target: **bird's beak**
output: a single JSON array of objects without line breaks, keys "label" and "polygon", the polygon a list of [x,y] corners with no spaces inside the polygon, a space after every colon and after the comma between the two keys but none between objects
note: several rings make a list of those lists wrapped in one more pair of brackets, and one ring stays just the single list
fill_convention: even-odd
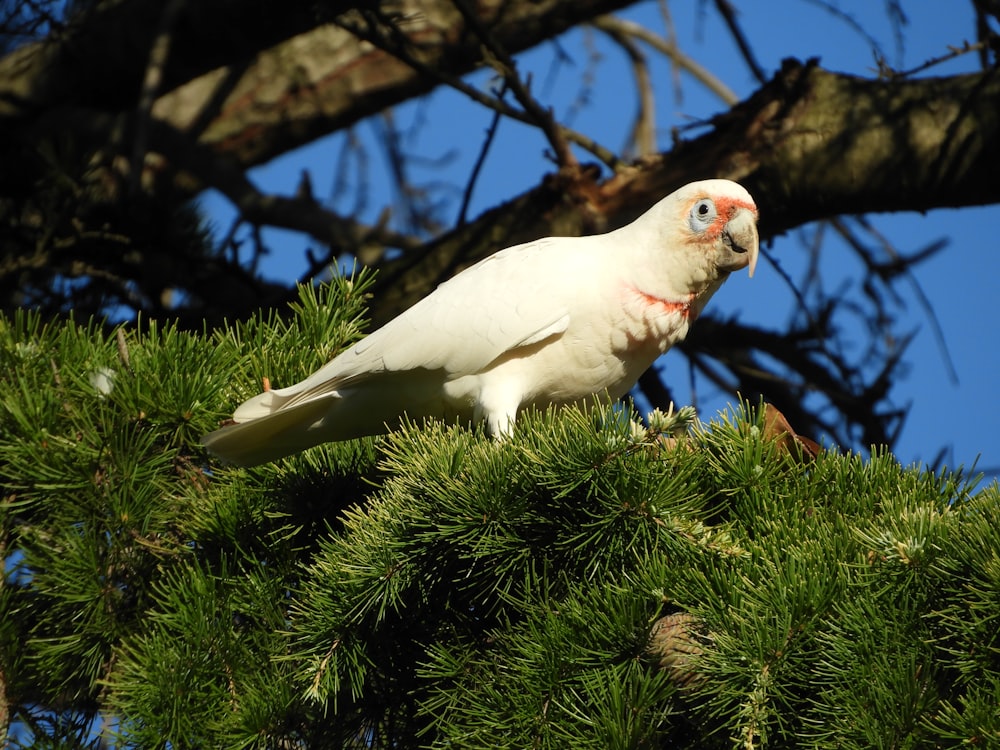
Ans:
[{"label": "bird's beak", "polygon": [[719,264],[719,268],[729,272],[739,270],[745,267],[749,267],[749,277],[753,277],[759,253],[759,238],[756,223],[756,214],[747,208],[739,208],[726,225],[722,235],[723,243],[725,247],[722,260]]}]

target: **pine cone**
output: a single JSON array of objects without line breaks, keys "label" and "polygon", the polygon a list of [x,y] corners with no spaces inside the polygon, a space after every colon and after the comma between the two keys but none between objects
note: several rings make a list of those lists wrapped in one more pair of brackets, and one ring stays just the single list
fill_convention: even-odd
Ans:
[{"label": "pine cone", "polygon": [[666,671],[671,680],[681,689],[692,689],[703,681],[704,677],[696,671],[696,662],[711,639],[700,620],[687,612],[679,612],[662,617],[653,624],[646,652],[648,657],[657,662],[662,670]]}]

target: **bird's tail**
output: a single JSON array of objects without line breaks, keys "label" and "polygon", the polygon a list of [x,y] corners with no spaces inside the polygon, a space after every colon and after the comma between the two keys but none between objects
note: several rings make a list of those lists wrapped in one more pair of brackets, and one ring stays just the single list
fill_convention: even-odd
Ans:
[{"label": "bird's tail", "polygon": [[[291,406],[276,406],[271,412],[261,403],[251,410],[240,407],[235,416],[246,420],[214,431],[202,437],[201,442],[210,452],[227,462],[246,467],[267,463],[313,446],[323,441],[316,433],[322,429],[324,417],[328,415],[334,400],[340,399],[339,393],[334,392]],[[247,413],[260,414],[246,419]]]}]

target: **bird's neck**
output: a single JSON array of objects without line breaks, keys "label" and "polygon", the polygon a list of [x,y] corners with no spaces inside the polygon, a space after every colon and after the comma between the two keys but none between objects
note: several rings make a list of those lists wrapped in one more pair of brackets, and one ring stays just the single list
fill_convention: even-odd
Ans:
[{"label": "bird's neck", "polygon": [[698,295],[691,293],[680,299],[667,299],[645,291],[637,286],[628,287],[628,292],[634,295],[642,305],[647,308],[647,314],[659,315],[664,314],[677,314],[689,321],[697,317],[701,309],[694,305]]},{"label": "bird's neck", "polygon": [[687,321],[692,322],[698,317],[710,298],[721,286],[729,274],[725,274],[682,292],[667,292],[655,289],[652,285],[647,285],[640,282],[628,284],[626,288],[629,294],[646,306],[650,314],[678,314],[684,317]]}]

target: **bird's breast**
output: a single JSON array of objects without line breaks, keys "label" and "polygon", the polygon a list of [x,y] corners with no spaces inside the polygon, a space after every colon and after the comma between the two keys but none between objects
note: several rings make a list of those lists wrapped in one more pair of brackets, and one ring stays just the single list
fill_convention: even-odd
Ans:
[{"label": "bird's breast", "polygon": [[498,401],[524,407],[578,402],[597,394],[616,398],[626,394],[645,370],[664,352],[685,336],[696,311],[693,298],[676,301],[666,300],[632,287],[625,287],[620,294],[580,301],[569,314],[570,322],[563,333],[508,351],[483,370],[454,377],[444,386],[445,399],[451,410],[462,411]]}]

